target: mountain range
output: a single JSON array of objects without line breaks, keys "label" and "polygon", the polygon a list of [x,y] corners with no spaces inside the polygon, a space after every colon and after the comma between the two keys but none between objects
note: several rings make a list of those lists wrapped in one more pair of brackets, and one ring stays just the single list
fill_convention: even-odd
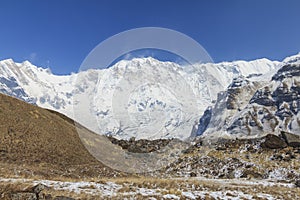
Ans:
[{"label": "mountain range", "polygon": [[17,98],[35,105],[62,113],[75,120],[96,133],[108,135],[121,139],[129,139],[133,137],[140,139],[149,139],[172,138],[186,139],[192,136],[204,135],[212,138],[221,136],[238,137],[255,137],[270,133],[277,133],[284,131],[299,134],[300,120],[299,111],[300,107],[300,53],[280,61],[271,61],[265,58],[251,61],[240,61],[186,65],[181,65],[171,62],[164,62],[151,58],[137,58],[130,60],[123,60],[106,69],[92,69],[68,75],[53,75],[50,70],[35,66],[29,62],[17,63],[10,59],[0,61],[0,92]]}]

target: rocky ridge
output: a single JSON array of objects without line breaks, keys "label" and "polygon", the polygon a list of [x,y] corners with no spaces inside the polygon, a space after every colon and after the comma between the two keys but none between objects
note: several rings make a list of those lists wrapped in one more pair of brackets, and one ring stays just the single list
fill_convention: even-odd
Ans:
[{"label": "rocky ridge", "polygon": [[278,135],[283,131],[297,135],[300,135],[300,63],[295,61],[299,61],[293,57],[284,61],[284,65],[271,77],[262,81],[254,77],[241,77],[234,79],[225,92],[219,93],[217,101],[212,110],[212,115],[206,130],[202,132],[209,137],[228,137],[249,138],[259,137],[270,133]]}]

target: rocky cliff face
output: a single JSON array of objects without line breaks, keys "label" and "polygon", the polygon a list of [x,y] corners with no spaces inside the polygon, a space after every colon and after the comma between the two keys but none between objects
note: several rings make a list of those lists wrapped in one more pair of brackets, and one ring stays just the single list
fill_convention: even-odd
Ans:
[{"label": "rocky cliff face", "polygon": [[300,135],[300,64],[299,62],[300,58],[294,56],[284,61],[282,67],[272,76],[267,79],[267,78],[240,77],[239,79],[234,79],[232,83],[225,92],[220,93],[217,102],[213,109],[213,114],[207,129],[206,128],[205,135],[218,136],[222,135],[238,137],[256,137],[270,133],[279,134],[283,131]]}]

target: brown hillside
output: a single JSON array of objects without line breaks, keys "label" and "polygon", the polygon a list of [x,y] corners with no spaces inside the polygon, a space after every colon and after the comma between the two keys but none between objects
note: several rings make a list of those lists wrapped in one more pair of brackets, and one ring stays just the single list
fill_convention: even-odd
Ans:
[{"label": "brown hillside", "polygon": [[[75,177],[91,177],[112,176],[118,174],[101,163],[91,156],[82,143],[77,133],[76,128],[72,120],[61,114],[34,106],[0,93],[0,176],[24,176],[29,177],[36,175],[49,178],[58,176]],[[92,134],[86,129],[87,134]]]}]

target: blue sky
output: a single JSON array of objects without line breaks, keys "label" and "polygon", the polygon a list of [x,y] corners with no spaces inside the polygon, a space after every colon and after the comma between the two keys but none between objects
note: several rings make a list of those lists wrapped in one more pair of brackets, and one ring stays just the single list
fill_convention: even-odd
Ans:
[{"label": "blue sky", "polygon": [[113,0],[48,0],[0,0],[0,59],[12,58],[18,62],[29,60],[34,64],[45,67],[50,67],[54,74],[67,74],[77,71],[80,65],[89,52],[102,41],[118,33],[129,29],[148,26],[169,28],[184,33],[199,42],[207,51],[215,62],[237,60],[241,59],[248,60],[264,57],[274,60],[281,60],[285,57],[300,52],[300,1],[294,0],[229,0],[225,1],[217,0]]}]

